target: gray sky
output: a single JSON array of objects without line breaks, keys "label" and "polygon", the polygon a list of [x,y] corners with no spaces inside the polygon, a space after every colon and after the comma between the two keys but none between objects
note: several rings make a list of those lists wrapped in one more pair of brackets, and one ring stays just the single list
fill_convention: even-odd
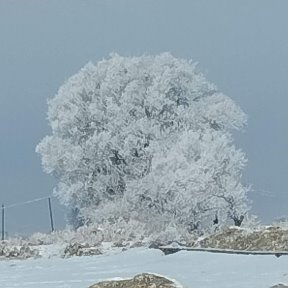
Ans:
[{"label": "gray sky", "polygon": [[[128,56],[170,51],[176,57],[191,58],[198,63],[202,72],[224,92],[236,101],[249,116],[249,123],[245,133],[236,135],[236,144],[246,152],[249,162],[245,175],[245,181],[253,186],[254,191],[249,198],[254,201],[252,212],[257,213],[264,222],[268,222],[277,217],[288,214],[288,137],[287,132],[288,80],[288,1],[244,0],[240,1],[232,0],[113,0],[65,0],[0,0],[0,184],[0,201],[7,205],[49,195],[55,183],[51,177],[43,173],[40,164],[40,158],[34,152],[36,144],[50,131],[46,120],[47,98],[53,97],[62,83],[90,60],[97,61],[113,52]],[[49,230],[48,210],[46,200],[7,209],[7,231],[23,233],[39,230],[44,231]],[[63,226],[63,212],[54,200],[55,222],[57,228]]]}]

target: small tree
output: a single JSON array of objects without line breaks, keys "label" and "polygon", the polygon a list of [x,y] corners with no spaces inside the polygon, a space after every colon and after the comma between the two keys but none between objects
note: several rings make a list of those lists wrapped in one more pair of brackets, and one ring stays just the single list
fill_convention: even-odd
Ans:
[{"label": "small tree", "polygon": [[[95,65],[90,63],[65,83],[59,90],[57,95],[49,101],[48,119],[52,129],[52,135],[44,138],[35,150],[41,154],[44,170],[58,178],[59,183],[55,193],[61,202],[75,211],[79,211],[78,216],[87,221],[99,221],[122,207],[117,213],[149,222],[149,218],[158,217],[198,229],[212,225],[216,211],[223,222],[245,214],[248,210],[247,199],[248,188],[243,186],[241,182],[242,170],[246,163],[244,154],[234,146],[230,130],[242,128],[246,121],[246,115],[230,98],[217,91],[216,87],[208,82],[203,75],[197,72],[195,65],[188,61],[175,58],[169,54],[165,53],[158,56],[147,56],[127,58],[114,55],[109,59],[101,61]],[[110,211],[106,216],[104,211]],[[106,209],[115,205],[113,209]]]}]

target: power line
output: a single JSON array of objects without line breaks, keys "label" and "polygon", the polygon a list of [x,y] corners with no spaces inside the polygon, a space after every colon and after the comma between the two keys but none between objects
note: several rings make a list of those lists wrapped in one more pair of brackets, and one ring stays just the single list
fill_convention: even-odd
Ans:
[{"label": "power line", "polygon": [[46,200],[52,196],[47,196],[45,197],[37,198],[30,200],[22,202],[15,203],[10,205],[5,206],[5,210],[6,209],[22,206],[33,203],[38,202],[44,200]]},{"label": "power line", "polygon": [[8,209],[12,208],[26,205],[34,203],[45,200],[48,200],[49,215],[51,230],[52,233],[54,230],[54,222],[52,209],[52,205],[51,198],[54,196],[45,196],[47,197],[36,198],[26,201],[15,203],[5,206],[6,205],[2,204],[2,227],[2,240],[4,240],[5,236],[5,221],[6,219],[5,214],[5,210]]}]

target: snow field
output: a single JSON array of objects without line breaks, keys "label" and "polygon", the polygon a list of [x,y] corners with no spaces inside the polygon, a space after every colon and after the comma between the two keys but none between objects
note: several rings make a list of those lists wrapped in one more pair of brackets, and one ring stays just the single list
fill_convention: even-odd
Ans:
[{"label": "snow field", "polygon": [[76,257],[65,259],[55,257],[48,259],[13,260],[0,262],[0,288],[12,288],[16,287],[27,288],[87,288],[96,282],[113,278],[126,278],[134,276],[139,273],[146,272],[155,273],[175,279],[187,288],[241,288],[262,288],[269,287],[277,283],[288,283],[288,257],[284,256],[277,258],[274,256],[233,255],[183,251],[178,253],[166,256],[158,250],[143,248],[135,248],[122,253],[87,257]]}]

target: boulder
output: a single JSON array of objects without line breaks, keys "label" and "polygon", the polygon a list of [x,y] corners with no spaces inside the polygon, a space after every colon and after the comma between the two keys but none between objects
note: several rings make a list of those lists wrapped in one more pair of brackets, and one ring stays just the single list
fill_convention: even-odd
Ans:
[{"label": "boulder", "polygon": [[271,287],[272,288],[288,288],[288,285],[287,285],[280,283],[281,284],[277,284]]},{"label": "boulder", "polygon": [[64,251],[64,257],[79,256],[88,256],[101,255],[102,253],[98,248],[91,246],[90,246],[87,244],[74,243],[67,246]]},{"label": "boulder", "polygon": [[0,257],[12,259],[12,258],[19,259],[25,259],[33,257],[39,257],[39,251],[30,247],[26,245],[18,247],[16,246],[11,246],[7,244],[1,244],[0,247]]},{"label": "boulder", "polygon": [[146,273],[141,273],[143,274],[136,275],[134,278],[126,280],[117,280],[105,281],[97,283],[89,287],[90,288],[177,288],[175,287],[180,288],[179,284],[177,284],[174,282],[162,276]]}]

